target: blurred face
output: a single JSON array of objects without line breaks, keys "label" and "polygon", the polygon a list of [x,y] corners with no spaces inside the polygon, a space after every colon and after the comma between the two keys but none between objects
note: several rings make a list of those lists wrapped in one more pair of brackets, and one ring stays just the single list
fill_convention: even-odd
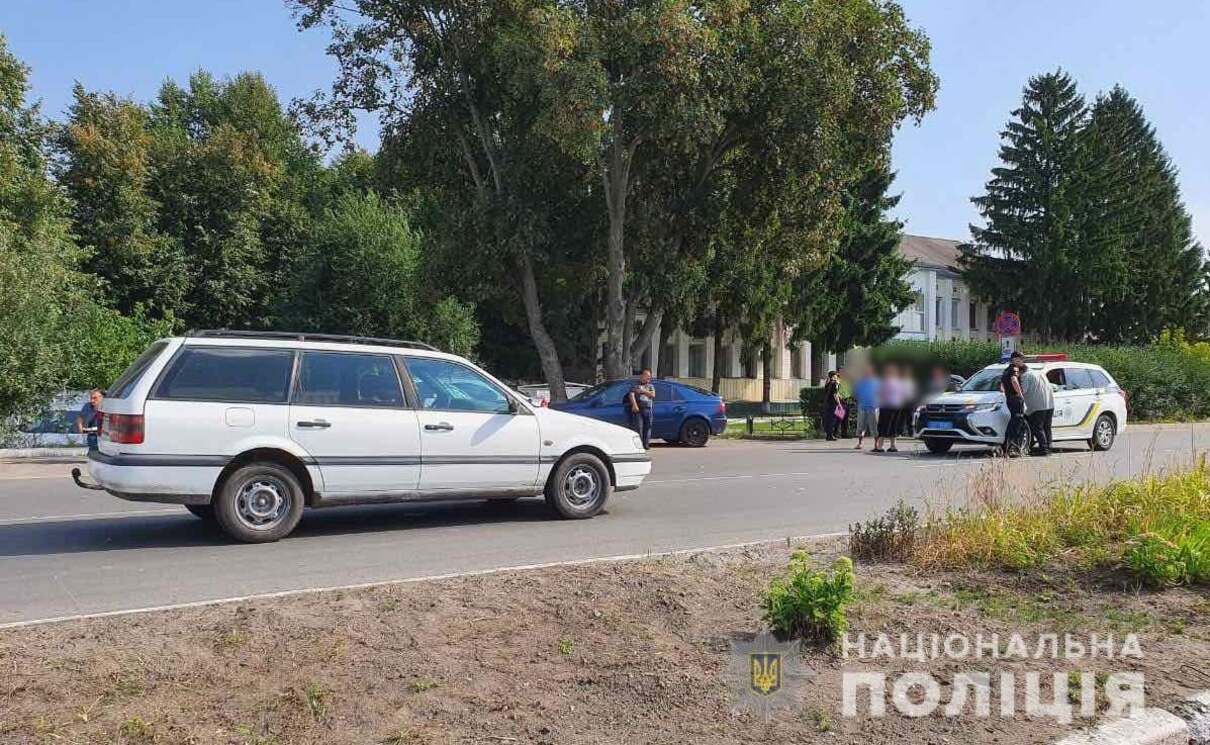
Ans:
[{"label": "blurred face", "polygon": [[93,407],[96,408],[100,406],[104,397],[100,391],[92,391],[89,396],[89,400]]},{"label": "blurred face", "polygon": [[652,376],[651,372],[648,370],[644,370],[640,375],[640,381],[644,384],[650,383]]}]

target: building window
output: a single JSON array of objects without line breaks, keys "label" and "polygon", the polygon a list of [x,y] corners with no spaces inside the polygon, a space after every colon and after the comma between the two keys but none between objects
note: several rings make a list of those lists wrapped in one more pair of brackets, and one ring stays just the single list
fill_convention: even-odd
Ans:
[{"label": "building window", "polygon": [[677,344],[669,342],[665,344],[659,357],[659,361],[657,375],[660,377],[676,377],[678,373],[676,361]]},{"label": "building window", "polygon": [[977,303],[974,301],[969,301],[969,326],[971,330],[978,330],[978,324]]},{"label": "building window", "polygon": [[995,310],[990,304],[987,308],[987,323],[986,328],[990,331],[994,329],[995,318],[996,316]]},{"label": "building window", "polygon": [[960,300],[957,298],[951,298],[950,321],[950,329],[956,331],[960,328]]},{"label": "building window", "polygon": [[791,356],[791,378],[802,379],[804,371],[803,368],[803,349],[802,345],[795,345],[790,348]]},{"label": "building window", "polygon": [[689,377],[694,378],[706,378],[706,347],[703,341],[690,344],[689,348],[688,363],[689,368],[688,373]]},{"label": "building window", "polygon": [[935,326],[937,328],[942,328],[942,300],[939,293],[935,298],[934,316]]}]

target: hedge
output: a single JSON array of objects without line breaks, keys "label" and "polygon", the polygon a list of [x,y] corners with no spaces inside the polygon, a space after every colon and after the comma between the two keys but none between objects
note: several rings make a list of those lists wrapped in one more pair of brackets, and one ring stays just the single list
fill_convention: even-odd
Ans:
[{"label": "hedge", "polygon": [[[1147,346],[1113,346],[1058,344],[1026,344],[1022,351],[1028,354],[1066,352],[1071,360],[1098,364],[1108,371],[1128,393],[1131,415],[1138,420],[1182,420],[1210,418],[1210,345],[1185,343],[1176,339]],[[934,365],[941,365],[955,373],[968,377],[983,367],[999,360],[1000,346],[994,342],[970,341],[929,342],[895,341],[870,349],[870,360],[876,364],[891,362],[909,366],[922,378]]]}]

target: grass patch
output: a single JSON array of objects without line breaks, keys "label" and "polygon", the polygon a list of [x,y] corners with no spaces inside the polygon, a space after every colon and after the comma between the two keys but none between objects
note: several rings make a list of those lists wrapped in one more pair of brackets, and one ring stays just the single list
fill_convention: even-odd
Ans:
[{"label": "grass patch", "polygon": [[985,490],[976,490],[977,506],[949,512],[929,523],[912,552],[912,562],[926,569],[960,569],[969,567],[1015,570],[1036,570],[1056,563],[1076,568],[1125,567],[1140,583],[1155,587],[1210,583],[1210,471],[1204,459],[1188,470],[1099,485],[1066,487],[1033,494],[1017,502],[988,496]]},{"label": "grass patch", "polygon": [[856,559],[875,561],[905,561],[910,557],[916,542],[920,526],[919,515],[915,509],[901,500],[883,516],[863,523],[855,523],[849,527],[849,545],[851,555]]},{"label": "grass patch", "polygon": [[819,438],[820,434],[812,421],[797,416],[754,421],[752,433],[747,432],[747,422],[742,419],[731,419],[720,438],[728,439],[780,440],[813,439]]}]

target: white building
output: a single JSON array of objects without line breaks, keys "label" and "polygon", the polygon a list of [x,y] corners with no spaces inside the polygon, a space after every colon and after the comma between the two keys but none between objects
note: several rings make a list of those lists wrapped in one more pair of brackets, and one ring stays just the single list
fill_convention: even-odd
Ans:
[{"label": "white building", "polygon": [[896,321],[900,331],[894,338],[927,341],[959,339],[964,340],[993,338],[991,328],[994,312],[984,303],[976,302],[956,271],[959,241],[908,235],[904,234],[900,243],[900,251],[915,263],[907,278],[916,294],[916,302],[898,314]]},{"label": "white building", "polygon": [[[903,235],[899,250],[915,263],[906,279],[916,292],[916,301],[897,315],[898,338],[920,340],[979,339],[990,338],[991,317],[987,306],[974,300],[957,273],[958,241]],[[791,328],[779,324],[773,334],[771,396],[772,401],[797,401],[801,387],[820,384],[827,371],[843,364],[843,355],[818,352],[807,342],[792,348],[788,343]],[[693,337],[678,329],[667,336],[661,348],[658,330],[640,364],[651,369],[660,377],[669,378],[709,389],[714,367],[714,337]],[[724,336],[722,348],[724,363],[720,392],[727,401],[760,401],[763,393],[763,366],[758,358],[745,365],[741,358],[742,340],[736,331],[728,330]]]}]

